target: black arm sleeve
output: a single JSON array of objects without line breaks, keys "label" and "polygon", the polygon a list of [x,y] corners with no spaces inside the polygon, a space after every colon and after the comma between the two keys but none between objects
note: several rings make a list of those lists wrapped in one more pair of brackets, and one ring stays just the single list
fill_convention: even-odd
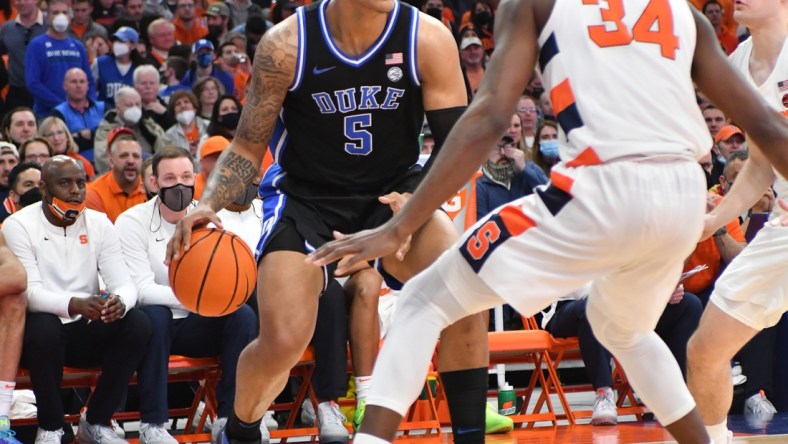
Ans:
[{"label": "black arm sleeve", "polygon": [[427,111],[426,116],[429,126],[435,140],[435,145],[431,155],[424,167],[422,177],[424,177],[429,170],[453,126],[467,108],[467,106],[459,106],[461,107],[446,108],[437,110]]}]

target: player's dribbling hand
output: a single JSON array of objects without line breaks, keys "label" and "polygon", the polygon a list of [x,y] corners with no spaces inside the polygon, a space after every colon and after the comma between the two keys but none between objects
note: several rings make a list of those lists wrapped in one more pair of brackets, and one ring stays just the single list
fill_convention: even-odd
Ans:
[{"label": "player's dribbling hand", "polygon": [[306,263],[322,266],[343,258],[348,258],[337,266],[336,275],[344,275],[358,263],[386,256],[396,252],[398,259],[404,258],[404,254],[401,250],[409,235],[404,240],[398,237],[391,223],[389,222],[375,229],[362,231],[351,235],[344,235],[338,232],[333,232],[336,240],[325,244],[319,249],[307,256]]},{"label": "player's dribbling hand", "polygon": [[125,306],[120,298],[115,295],[110,293],[108,298],[106,299],[104,307],[101,313],[101,321],[105,323],[110,323],[122,318],[125,313]]},{"label": "player's dribbling hand", "polygon": [[172,261],[180,258],[181,252],[185,252],[189,250],[191,233],[194,228],[206,225],[212,223],[219,229],[223,228],[220,220],[215,211],[207,205],[202,204],[198,204],[193,211],[188,214],[180,221],[176,225],[175,233],[168,243],[165,259],[165,264],[169,266]]}]

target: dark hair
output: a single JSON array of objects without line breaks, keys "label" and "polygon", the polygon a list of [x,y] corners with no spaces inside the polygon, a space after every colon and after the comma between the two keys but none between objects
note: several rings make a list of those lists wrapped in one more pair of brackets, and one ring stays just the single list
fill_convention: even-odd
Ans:
[{"label": "dark hair", "polygon": [[180,81],[183,79],[188,69],[189,64],[186,59],[178,56],[169,56],[166,60],[166,64],[168,68],[172,68],[175,74],[176,79]]},{"label": "dark hair", "polygon": [[[220,97],[217,102],[223,97],[225,93],[225,89],[223,83],[216,78],[212,76],[208,76],[198,80],[194,85],[192,89],[193,92],[200,102],[200,96],[203,90],[208,82],[214,82],[217,87],[218,93]],[[200,107],[197,111],[198,114],[200,114],[202,110],[202,104],[200,103]]]},{"label": "dark hair", "polygon": [[233,41],[228,39],[220,44],[216,52],[217,56],[221,56],[223,49],[227,46],[233,46],[237,48],[238,49],[245,49],[243,48],[238,48],[238,47]]},{"label": "dark hair", "polygon": [[223,101],[230,100],[234,102],[241,113],[242,105],[236,97],[231,95],[221,95],[214,104],[209,125],[207,129],[207,134],[209,137],[214,136],[223,136],[230,140],[234,137],[232,132],[220,124],[219,120],[219,109]]},{"label": "dark hair", "polygon": [[2,128],[2,132],[5,134],[10,128],[13,115],[17,113],[26,111],[32,113],[35,118],[35,114],[31,108],[23,106],[19,106],[21,107],[16,107],[10,110],[4,117],[0,125]]},{"label": "dark hair", "polygon": [[54,154],[53,148],[49,141],[45,138],[40,136],[36,136],[22,143],[19,149],[19,155],[20,161],[24,162],[25,154],[29,146],[34,143],[39,143],[44,144],[47,148],[50,157],[52,157]]},{"label": "dark hair", "polygon": [[263,35],[267,30],[267,24],[265,18],[260,14],[250,14],[247,19],[246,24],[245,31],[248,35],[248,33],[253,33],[259,35]]},{"label": "dark hair", "polygon": [[32,169],[36,169],[41,171],[41,167],[38,163],[34,162],[23,162],[13,167],[8,176],[8,185],[10,189],[14,189],[17,184],[19,180],[19,175],[25,171]]},{"label": "dark hair", "polygon": [[184,97],[188,98],[194,107],[195,113],[199,112],[199,102],[195,94],[188,90],[178,90],[173,93],[170,97],[169,102],[167,107],[167,111],[174,119],[176,114],[175,111],[175,105],[177,101]]},{"label": "dark hair", "polygon": [[716,0],[708,0],[703,4],[702,11],[705,14],[708,7],[708,6],[715,5],[719,6],[721,10],[723,9],[721,4]]},{"label": "dark hair", "polygon": [[157,151],[152,157],[152,164],[153,176],[158,176],[158,166],[161,161],[167,159],[171,159],[184,158],[189,159],[190,162],[193,162],[192,158],[189,152],[179,147],[171,145],[168,145]]},{"label": "dark hair", "polygon": [[539,148],[540,146],[540,137],[545,127],[551,127],[558,131],[558,125],[553,121],[544,121],[538,128],[536,132],[534,141],[533,146],[531,150],[533,161],[539,167],[548,175],[553,165],[548,165],[543,156]]}]

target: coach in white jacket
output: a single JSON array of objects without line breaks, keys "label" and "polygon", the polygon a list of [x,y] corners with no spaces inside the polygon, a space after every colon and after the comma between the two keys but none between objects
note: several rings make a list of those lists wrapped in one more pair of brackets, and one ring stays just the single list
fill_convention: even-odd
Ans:
[{"label": "coach in white jacket", "polygon": [[[56,156],[44,162],[40,187],[43,201],[26,207],[8,218],[3,225],[3,232],[8,246],[19,258],[26,270],[28,281],[27,295],[29,303],[23,343],[22,366],[30,371],[33,388],[37,399],[39,427],[36,443],[59,443],[63,433],[64,415],[60,394],[64,366],[88,368],[101,367],[102,374],[79,424],[78,441],[85,443],[125,443],[110,429],[110,418],[119,407],[130,379],[144,355],[151,333],[150,323],[144,314],[136,308],[137,290],[128,274],[116,230],[104,214],[85,208],[85,174],[81,163],[66,156]],[[99,273],[106,284],[104,289],[99,288]]]}]

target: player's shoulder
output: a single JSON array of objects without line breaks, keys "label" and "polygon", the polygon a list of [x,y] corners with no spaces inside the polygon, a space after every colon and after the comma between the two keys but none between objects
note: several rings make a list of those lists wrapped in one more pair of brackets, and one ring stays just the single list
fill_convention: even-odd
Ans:
[{"label": "player's shoulder", "polygon": [[296,54],[298,46],[298,37],[299,27],[298,14],[293,14],[275,25],[266,32],[261,39],[258,48],[270,51],[284,51],[289,54]]},{"label": "player's shoulder", "polygon": [[457,51],[457,45],[451,32],[447,26],[442,22],[414,8],[414,14],[418,15],[418,37],[419,52],[428,51]]},{"label": "player's shoulder", "polygon": [[730,54],[729,59],[734,65],[738,66],[749,58],[752,50],[752,37],[749,37],[744,41],[740,43],[734,51]]}]

